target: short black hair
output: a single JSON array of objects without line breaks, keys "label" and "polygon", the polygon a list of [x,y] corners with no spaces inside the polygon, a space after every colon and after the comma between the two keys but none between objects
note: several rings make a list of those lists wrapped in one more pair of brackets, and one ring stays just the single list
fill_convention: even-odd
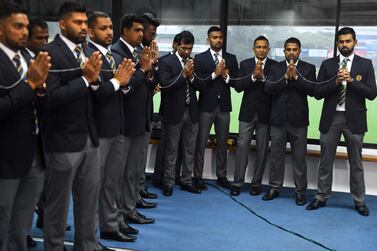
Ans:
[{"label": "short black hair", "polygon": [[110,17],[107,13],[99,11],[97,11],[93,12],[93,13],[89,15],[88,20],[88,27],[93,28],[98,18],[110,18]]},{"label": "short black hair", "polygon": [[261,35],[262,36],[257,36],[259,37],[255,38],[253,44],[255,48],[255,46],[257,41],[261,41],[262,40],[266,41],[269,46],[269,41],[265,36]]},{"label": "short black hair", "polygon": [[32,17],[34,18],[30,18],[29,23],[28,32],[29,30],[29,38],[31,38],[33,34],[33,31],[34,27],[40,27],[42,29],[48,29],[48,25],[46,21],[39,17]]},{"label": "short black hair", "polygon": [[300,49],[301,49],[301,44],[300,40],[294,37],[291,37],[287,39],[284,44],[284,49],[288,43],[293,43],[297,44]]},{"label": "short black hair", "polygon": [[159,20],[157,19],[156,15],[150,12],[146,12],[142,14],[141,13],[141,18],[142,17],[144,21],[144,25],[151,25],[155,27],[158,27],[160,24]]},{"label": "short black hair", "polygon": [[120,33],[122,34],[124,29],[126,28],[129,29],[132,27],[133,23],[137,23],[144,24],[144,22],[143,18],[139,15],[135,13],[127,13],[121,18],[120,25]]},{"label": "short black hair", "polygon": [[337,40],[338,40],[340,35],[344,35],[351,34],[354,41],[355,39],[356,41],[356,34],[353,28],[349,27],[344,27],[340,29],[337,33]]},{"label": "short black hair", "polygon": [[85,5],[82,4],[77,2],[65,1],[59,8],[59,17],[60,19],[64,18],[67,14],[69,14],[73,12],[86,13],[87,9],[86,9]]},{"label": "short black hair", "polygon": [[179,43],[179,42],[181,38],[181,33],[183,32],[176,34],[174,37],[173,42],[175,43]]},{"label": "short black hair", "polygon": [[207,34],[208,35],[212,32],[222,32],[221,28],[217,26],[212,26],[208,29]]},{"label": "short black hair", "polygon": [[182,31],[179,35],[177,43],[180,44],[194,44],[194,38],[193,34],[189,31],[183,30],[185,31]]},{"label": "short black hair", "polygon": [[27,16],[27,11],[19,4],[13,1],[2,1],[0,5],[0,19],[4,19],[7,18],[13,14],[26,14]]}]

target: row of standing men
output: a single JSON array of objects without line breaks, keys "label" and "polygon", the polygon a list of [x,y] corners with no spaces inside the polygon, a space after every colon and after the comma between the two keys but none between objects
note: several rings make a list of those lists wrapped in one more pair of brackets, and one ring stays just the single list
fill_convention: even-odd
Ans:
[{"label": "row of standing men", "polygon": [[[161,88],[163,97],[164,144],[163,170],[156,168],[153,182],[162,188],[165,196],[172,196],[178,150],[182,151],[181,189],[193,193],[199,193],[207,188],[202,178],[204,151],[211,127],[214,122],[217,140],[217,182],[224,187],[230,187],[232,195],[238,195],[245,176],[251,137],[255,129],[257,144],[257,158],[251,192],[259,195],[268,142],[271,136],[270,190],[263,198],[267,201],[278,196],[283,183],[285,146],[287,141],[291,142],[296,189],[296,204],[306,205],[306,165],[305,160],[308,119],[307,95],[325,99],[320,127],[323,158],[319,167],[318,192],[315,199],[307,208],[314,209],[325,206],[331,191],[332,164],[341,132],[345,136],[350,157],[351,177],[351,190],[358,213],[367,216],[368,210],[364,202],[365,190],[361,158],[362,139],[366,131],[365,98],[372,99],[377,96],[373,68],[370,61],[353,54],[356,38],[352,29],[344,28],[338,32],[338,46],[341,56],[324,61],[319,72],[318,81],[332,80],[320,85],[315,83],[315,67],[299,59],[301,45],[298,39],[290,38],[284,44],[286,60],[279,63],[267,58],[269,44],[265,36],[255,39],[253,47],[255,57],[241,62],[239,73],[236,57],[222,50],[223,40],[221,29],[212,26],[208,31],[209,50],[196,56],[194,61],[190,57],[194,41],[193,35],[186,31],[176,35],[176,51],[157,61],[157,45],[153,42],[158,24],[148,14],[144,19],[134,14],[126,14],[121,21],[121,38],[112,45],[112,23],[108,15],[97,11],[87,19],[84,5],[68,2],[60,7],[60,34],[43,49],[49,53],[40,53],[28,66],[28,57],[23,49],[28,19],[25,12],[9,4],[1,18],[2,31],[6,33],[5,26],[20,23],[25,25],[16,38],[14,34],[1,37],[1,52],[4,64],[1,69],[1,84],[10,86],[21,77],[22,81],[12,89],[1,88],[2,162],[1,168],[2,206],[1,245],[4,250],[25,250],[25,236],[31,224],[32,212],[42,186],[43,172],[40,168],[42,157],[47,165],[45,187],[46,201],[43,212],[45,250],[62,250],[69,203],[69,193],[73,193],[75,217],[75,250],[110,250],[99,245],[95,236],[97,203],[101,238],[122,241],[134,241],[137,231],[126,223],[146,224],[155,222],[136,211],[136,207],[151,208],[157,204],[144,201],[141,197],[156,197],[144,189],[144,172],[151,127],[152,95]],[[226,177],[226,141],[228,136],[231,107],[230,86],[244,93],[240,113],[240,135],[234,183],[230,185]],[[339,70],[339,64],[344,57],[346,66]],[[91,42],[84,46],[88,32]],[[17,53],[21,63],[14,59]],[[195,97],[199,89],[199,102]],[[47,89],[42,85],[46,79]]]}]

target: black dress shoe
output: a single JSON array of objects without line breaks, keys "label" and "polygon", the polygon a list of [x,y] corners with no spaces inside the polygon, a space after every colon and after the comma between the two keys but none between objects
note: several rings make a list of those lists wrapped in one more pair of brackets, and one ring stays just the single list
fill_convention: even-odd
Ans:
[{"label": "black dress shoe", "polygon": [[202,178],[194,178],[193,180],[195,188],[197,188],[199,190],[206,190],[208,189],[207,186]]},{"label": "black dress shoe", "polygon": [[275,190],[273,190],[271,189],[270,191],[263,196],[262,200],[268,201],[269,200],[273,200],[275,198],[279,197],[279,192]]},{"label": "black dress shoe", "polygon": [[127,215],[126,220],[128,221],[126,222],[137,224],[150,224],[154,223],[155,220],[151,218],[143,217],[138,214],[135,214],[131,215]]},{"label": "black dress shoe", "polygon": [[173,192],[173,187],[171,186],[164,186],[163,189],[163,195],[166,196],[172,196]]},{"label": "black dress shoe", "polygon": [[157,194],[151,193],[147,191],[149,190],[145,189],[140,191],[140,196],[143,198],[152,199],[156,199],[158,197]]},{"label": "black dress shoe", "polygon": [[325,201],[317,200],[319,199],[314,199],[306,208],[306,210],[315,210],[321,208],[319,207],[324,207],[326,206],[326,202]]},{"label": "black dress shoe", "polygon": [[226,177],[222,177],[224,178],[217,178],[217,182],[216,183],[220,186],[224,188],[228,189],[230,188],[230,184]]},{"label": "black dress shoe", "polygon": [[184,191],[190,192],[191,193],[200,194],[201,192],[202,191],[194,187],[190,184],[182,184],[181,186],[181,190]]},{"label": "black dress shoe", "polygon": [[136,240],[138,238],[135,236],[130,236],[119,231],[114,231],[110,232],[100,232],[100,237],[101,239],[112,240],[120,242],[132,242]]},{"label": "black dress shoe", "polygon": [[37,246],[37,242],[33,240],[33,238],[29,235],[27,235],[26,238],[27,243],[27,247],[35,247]]},{"label": "black dress shoe", "polygon": [[296,194],[296,203],[298,206],[302,206],[306,204],[307,203],[306,198],[307,197],[303,194]]},{"label": "black dress shoe", "polygon": [[124,234],[130,234],[135,235],[139,233],[139,231],[126,223],[127,222],[121,221],[123,222],[118,222],[119,227],[119,231]]},{"label": "black dress shoe", "polygon": [[147,202],[142,199],[140,201],[136,202],[136,208],[142,208],[146,209],[151,208],[155,208],[157,205],[157,203],[153,202]]},{"label": "black dress shoe", "polygon": [[233,185],[231,185],[230,190],[230,194],[233,196],[239,196],[240,194],[240,187]]},{"label": "black dress shoe", "polygon": [[257,186],[259,187],[251,187],[250,190],[250,195],[256,196],[261,194],[261,187]]},{"label": "black dress shoe", "polygon": [[369,214],[369,210],[365,204],[363,205],[356,205],[355,203],[355,209],[357,210],[360,215],[364,216],[368,216]]}]

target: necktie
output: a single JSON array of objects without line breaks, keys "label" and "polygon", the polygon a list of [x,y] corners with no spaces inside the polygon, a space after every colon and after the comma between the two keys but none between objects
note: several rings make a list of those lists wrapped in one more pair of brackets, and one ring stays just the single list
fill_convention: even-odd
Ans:
[{"label": "necktie", "polygon": [[25,81],[26,79],[26,72],[23,68],[21,62],[20,55],[16,54],[13,58],[14,63],[15,61],[16,67],[16,68],[18,72],[19,73],[21,78]]},{"label": "necktie", "polygon": [[[186,105],[189,105],[190,103],[190,94],[189,83],[189,79],[186,84],[186,92],[185,101]],[[184,67],[187,62],[187,59],[182,59],[183,67]]]},{"label": "necktie", "polygon": [[138,62],[140,59],[140,55],[141,49],[139,47],[135,47],[134,52],[133,50],[132,54],[136,62]]},{"label": "necktie", "polygon": [[[345,103],[346,87],[347,86],[342,83],[340,86],[341,86],[339,93],[338,100],[338,105],[341,106]],[[347,67],[347,62],[351,60],[348,58],[344,58],[341,64],[341,68],[344,69],[348,68]]]},{"label": "necktie", "polygon": [[82,48],[79,46],[77,46],[74,50],[74,51],[76,54],[76,58],[81,68],[84,64],[84,61],[82,57]]},{"label": "necktie", "polygon": [[[20,55],[16,54],[13,58],[14,63],[15,62],[17,70],[19,73],[21,77],[25,82],[26,80],[26,72],[24,68],[22,66],[21,62]],[[33,111],[34,115],[35,129],[34,133],[37,134],[38,134],[39,130],[38,125],[37,113],[34,101],[33,102]]]},{"label": "necktie", "polygon": [[215,52],[217,53],[214,53],[214,62],[216,66],[219,64],[219,57],[218,59],[219,53]]},{"label": "necktie", "polygon": [[115,61],[110,51],[109,50],[106,54],[106,57],[109,63],[111,68],[113,71],[114,73],[116,69],[115,65]]}]

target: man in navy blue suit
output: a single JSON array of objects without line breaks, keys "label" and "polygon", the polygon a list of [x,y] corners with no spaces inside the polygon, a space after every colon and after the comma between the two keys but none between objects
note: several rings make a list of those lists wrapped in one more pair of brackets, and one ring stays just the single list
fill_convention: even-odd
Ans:
[{"label": "man in navy blue suit", "polygon": [[365,197],[365,191],[364,172],[362,162],[362,148],[364,135],[367,130],[367,116],[366,99],[373,100],[377,94],[376,84],[373,66],[371,60],[366,59],[359,56],[354,53],[354,49],[357,43],[355,31],[349,27],[344,27],[337,32],[337,45],[340,55],[330,59],[325,60],[322,64],[317,78],[319,82],[328,80],[337,75],[337,78],[324,84],[316,86],[314,92],[315,98],[320,99],[324,98],[324,102],[321,116],[319,129],[321,133],[320,137],[321,149],[321,159],[318,174],[318,190],[314,200],[307,206],[307,210],[314,210],[325,206],[327,200],[330,196],[331,192],[333,168],[333,163],[335,159],[337,146],[339,143],[341,135],[343,135],[346,143],[350,167],[350,190],[354,200],[355,208],[360,215],[369,216],[369,211],[364,201]]},{"label": "man in navy blue suit", "polygon": [[207,40],[210,46],[208,50],[195,56],[195,72],[199,77],[198,81],[199,97],[199,127],[195,153],[194,176],[195,186],[202,190],[207,190],[206,186],[202,179],[203,173],[204,157],[205,149],[212,125],[214,125],[217,140],[216,149],[216,169],[217,183],[224,188],[229,188],[229,183],[227,179],[227,142],[229,131],[230,117],[230,113],[232,109],[230,87],[234,85],[234,81],[229,78],[235,78],[238,74],[238,65],[236,56],[227,52],[223,51],[223,34],[221,29],[216,26],[211,26],[207,32],[208,36]]},{"label": "man in navy blue suit", "polygon": [[263,200],[271,200],[279,196],[279,193],[283,185],[285,168],[285,162],[286,144],[290,141],[293,163],[293,171],[295,184],[296,204],[300,206],[306,204],[307,172],[306,158],[307,140],[307,128],[309,124],[309,113],[307,96],[312,95],[314,84],[311,82],[315,81],[315,66],[299,59],[301,51],[301,43],[297,38],[291,37],[285,41],[284,48],[285,60],[278,63],[272,67],[265,85],[265,90],[272,95],[272,102],[270,119],[271,129],[271,153],[269,179],[270,191],[264,195]]}]

